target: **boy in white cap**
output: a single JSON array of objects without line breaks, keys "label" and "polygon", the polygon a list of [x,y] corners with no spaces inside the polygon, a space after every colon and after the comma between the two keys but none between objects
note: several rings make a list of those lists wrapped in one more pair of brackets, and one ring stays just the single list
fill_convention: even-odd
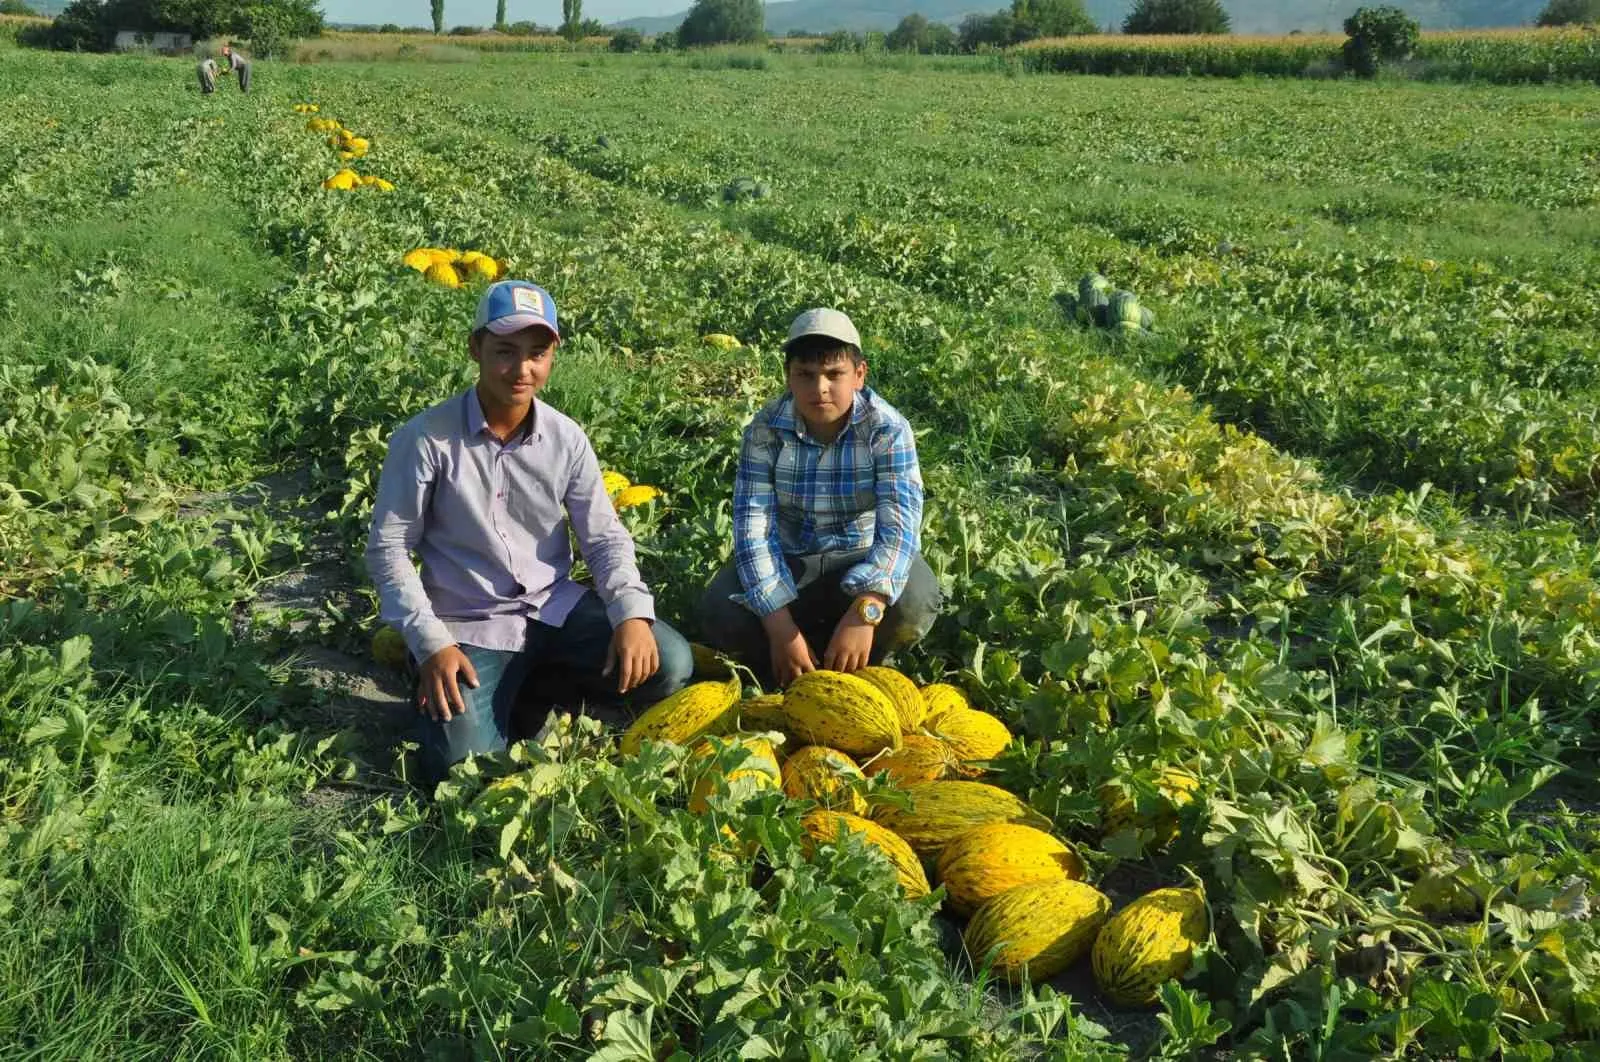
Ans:
[{"label": "boy in white cap", "polygon": [[[514,280],[491,284],[479,303],[467,347],[480,372],[475,386],[420,413],[392,435],[380,480],[365,558],[380,599],[382,619],[401,632],[420,671],[417,696],[425,770],[433,781],[468,755],[505,749],[512,734],[512,713],[522,681],[546,665],[579,672],[597,696],[651,703],[683,687],[693,670],[692,651],[683,637],[655,616],[652,596],[639,575],[633,543],[610,502],[595,452],[579,425],[537,398],[551,373],[560,341],[555,304],[544,288]],[[572,581],[569,526],[594,578],[592,589]],[[424,562],[420,575],[412,562],[413,550]]]},{"label": "boy in white cap", "polygon": [[818,666],[847,673],[881,661],[888,653],[917,642],[930,628],[941,604],[937,581],[919,552],[923,491],[913,433],[905,418],[867,386],[859,333],[846,315],[834,309],[811,309],[794,320],[784,347],[787,391],[758,412],[745,432],[734,489],[734,557],[709,584],[702,602],[702,627],[707,641],[745,661],[764,681],[785,685]]}]

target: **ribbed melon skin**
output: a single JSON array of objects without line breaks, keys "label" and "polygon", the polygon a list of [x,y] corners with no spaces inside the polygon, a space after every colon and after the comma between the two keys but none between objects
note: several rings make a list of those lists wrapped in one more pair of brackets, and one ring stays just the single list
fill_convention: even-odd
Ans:
[{"label": "ribbed melon skin", "polygon": [[1097,792],[1102,804],[1102,832],[1106,836],[1134,826],[1152,828],[1157,845],[1164,845],[1175,839],[1178,829],[1177,810],[1193,801],[1193,794],[1199,787],[1199,780],[1186,769],[1175,767],[1162,767],[1157,774],[1156,788],[1170,806],[1152,817],[1142,818],[1138,815],[1136,803],[1122,786],[1107,784]]},{"label": "ribbed melon skin", "polygon": [[862,815],[866,814],[866,802],[863,796],[850,785],[850,779],[860,779],[864,777],[853,759],[837,750],[815,745],[798,748],[785,761],[782,768],[782,787],[786,795],[793,799],[811,799],[826,808]]},{"label": "ribbed melon skin", "polygon": [[994,823],[970,829],[947,844],[939,855],[935,879],[946,888],[948,906],[956,913],[968,917],[987,901],[1018,885],[1067,879],[1082,880],[1085,865],[1069,845],[1037,828],[1013,823]]},{"label": "ribbed melon skin", "polygon": [[688,805],[690,811],[702,815],[709,807],[709,798],[724,784],[733,795],[749,795],[759,790],[777,790],[780,785],[780,768],[771,742],[760,736],[745,736],[737,739],[750,754],[741,765],[724,775],[712,760],[718,749],[709,741],[697,746],[690,758],[687,769],[696,779]]},{"label": "ribbed melon skin", "polygon": [[922,687],[920,691],[926,704],[926,711],[922,723],[924,727],[934,727],[938,719],[946,712],[957,708],[968,709],[972,706],[964,692],[949,683],[936,683]]},{"label": "ribbed melon skin", "polygon": [[863,771],[871,777],[884,772],[899,785],[905,786],[948,778],[960,765],[945,743],[937,738],[921,734],[906,734],[901,748],[884,752],[863,764]]},{"label": "ribbed melon skin", "polygon": [[904,838],[919,855],[931,859],[936,858],[945,846],[970,829],[990,823],[1015,822],[1047,829],[1050,821],[1012,793],[995,786],[972,781],[942,780],[906,786],[911,805],[907,810],[883,804],[874,817],[879,823]]},{"label": "ribbed melon skin", "polygon": [[964,932],[965,947],[975,963],[991,960],[993,972],[1016,984],[1026,977],[1035,983],[1046,980],[1069,966],[1090,949],[1111,908],[1110,900],[1093,887],[1082,882],[1065,879],[1019,885],[991,899],[977,911]]},{"label": "ribbed melon skin", "polygon": [[881,666],[870,666],[854,671],[854,675],[872,684],[887,696],[894,705],[899,718],[903,734],[912,732],[922,725],[927,709],[926,703],[920,691],[913,681],[895,669]]},{"label": "ribbed melon skin", "polygon": [[1105,994],[1117,1004],[1133,1008],[1156,1004],[1162,983],[1185,975],[1192,961],[1194,949],[1204,942],[1207,931],[1207,911],[1202,893],[1195,888],[1163,888],[1139,897],[1108,921],[1094,942],[1091,961],[1096,982]]},{"label": "ribbed melon skin", "polygon": [[783,696],[780,692],[751,697],[738,701],[730,715],[730,719],[736,719],[741,730],[752,732],[767,730],[785,730],[788,721],[783,709]]},{"label": "ribbed melon skin", "polygon": [[916,854],[904,840],[875,822],[849,813],[825,810],[817,810],[802,816],[801,825],[809,837],[808,850],[814,851],[814,844],[838,842],[842,829],[861,835],[866,842],[884,853],[889,860],[907,897],[913,899],[928,895],[931,891],[925,872]]},{"label": "ribbed melon skin", "polygon": [[693,673],[696,678],[708,680],[723,680],[734,674],[726,661],[712,647],[699,643],[690,642],[690,647],[693,660]]},{"label": "ribbed melon skin", "polygon": [[855,676],[827,670],[817,670],[802,675],[790,685],[784,696],[784,710],[789,730],[808,743],[834,748],[856,757],[870,756],[885,748],[899,748],[902,738],[899,716],[892,702],[876,686]]},{"label": "ribbed melon skin", "polygon": [[1001,720],[991,714],[974,709],[955,708],[942,713],[931,727],[947,744],[956,758],[964,763],[994,759],[1012,742],[1013,736]]},{"label": "ribbed melon skin", "polygon": [[621,750],[624,755],[636,755],[645,740],[686,744],[715,727],[722,716],[738,699],[741,689],[737,679],[694,683],[652,706],[639,716],[621,738]]}]

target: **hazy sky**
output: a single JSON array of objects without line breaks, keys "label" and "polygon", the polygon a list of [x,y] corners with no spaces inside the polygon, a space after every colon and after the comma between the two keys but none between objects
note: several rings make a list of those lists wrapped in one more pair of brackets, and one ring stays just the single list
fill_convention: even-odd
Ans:
[{"label": "hazy sky", "polygon": [[[430,3],[426,0],[404,0],[400,2],[385,0],[322,0],[322,11],[329,22],[414,25],[431,26]],[[607,22],[643,15],[669,14],[684,10],[689,6],[690,0],[583,0],[583,15]],[[470,25],[486,26],[494,22],[496,0],[445,0],[445,26]],[[558,25],[562,18],[561,0],[507,0],[507,22],[533,21],[546,26]]]}]

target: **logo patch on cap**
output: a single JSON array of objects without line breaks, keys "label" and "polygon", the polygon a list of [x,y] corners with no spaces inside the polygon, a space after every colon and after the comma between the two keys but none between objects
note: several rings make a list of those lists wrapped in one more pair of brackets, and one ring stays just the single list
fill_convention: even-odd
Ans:
[{"label": "logo patch on cap", "polygon": [[513,302],[515,309],[520,312],[528,312],[543,317],[547,316],[543,301],[538,292],[530,288],[520,287],[512,289]]}]

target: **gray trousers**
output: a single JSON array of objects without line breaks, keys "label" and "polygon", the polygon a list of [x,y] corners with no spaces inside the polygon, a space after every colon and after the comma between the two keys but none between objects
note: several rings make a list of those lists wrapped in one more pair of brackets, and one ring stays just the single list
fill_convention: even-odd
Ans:
[{"label": "gray trousers", "polygon": [[250,87],[251,73],[251,63],[245,62],[237,68],[236,73],[239,87],[242,92],[248,92]]},{"label": "gray trousers", "polygon": [[[867,550],[786,557],[799,596],[788,608],[819,662],[822,658],[836,626],[855,599],[839,586],[846,571],[866,557]],[[744,591],[735,564],[731,561],[719,571],[704,591],[700,612],[702,634],[708,643],[750,667],[767,689],[772,687],[770,646],[759,616],[730,598]],[[869,662],[876,665],[888,654],[915,644],[930,630],[942,604],[937,579],[920,554],[914,557],[906,585],[899,599],[889,606],[874,636]]]},{"label": "gray trousers", "polygon": [[204,67],[200,67],[197,72],[200,89],[203,94],[212,94],[215,90],[215,77],[210,70]]}]

